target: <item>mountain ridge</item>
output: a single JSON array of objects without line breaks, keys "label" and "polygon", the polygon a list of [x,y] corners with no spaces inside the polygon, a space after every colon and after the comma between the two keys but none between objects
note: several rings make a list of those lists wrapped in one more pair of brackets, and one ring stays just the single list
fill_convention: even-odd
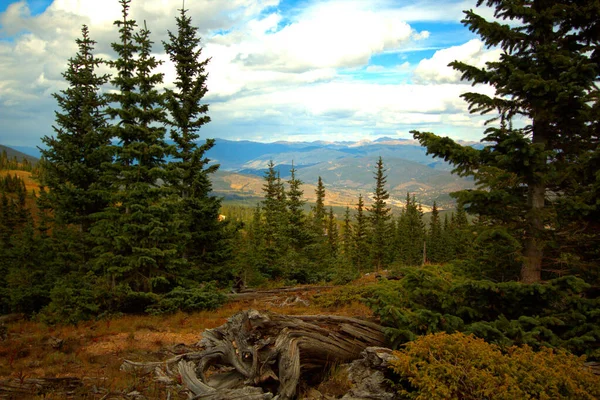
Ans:
[{"label": "mountain ridge", "polygon": [[[363,195],[367,203],[374,184],[375,161],[382,156],[387,177],[387,189],[390,194],[390,205],[402,206],[408,192],[426,206],[431,206],[435,200],[440,208],[454,208],[454,201],[450,196],[450,192],[473,188],[473,181],[451,174],[452,166],[440,159],[426,154],[426,149],[413,139],[382,137],[374,140],[330,142],[326,141],[298,142],[281,141],[269,143],[246,140],[236,141],[224,139],[215,139],[215,146],[205,153],[210,162],[220,164],[219,173],[213,175],[214,192],[218,195],[237,199],[262,197],[262,179],[270,161],[274,163],[283,181],[288,180],[293,163],[298,178],[304,182],[305,197],[310,203],[319,175],[323,179],[328,195],[327,203],[338,206],[351,205],[356,203],[359,194]],[[479,147],[483,144],[472,142],[461,143]]]}]

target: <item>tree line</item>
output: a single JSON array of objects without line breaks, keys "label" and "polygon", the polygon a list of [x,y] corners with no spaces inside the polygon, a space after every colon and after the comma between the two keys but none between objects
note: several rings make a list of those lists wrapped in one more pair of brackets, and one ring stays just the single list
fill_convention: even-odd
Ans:
[{"label": "tree line", "polygon": [[[341,218],[325,207],[325,184],[319,178],[316,204],[306,214],[303,192],[294,167],[284,183],[272,162],[265,175],[264,198],[243,226],[232,219],[218,220],[222,200],[211,195],[211,175],[218,167],[204,155],[215,143],[210,139],[199,142],[199,129],[210,120],[205,101],[208,60],[201,57],[200,38],[184,8],[176,19],[177,28],[162,45],[176,69],[175,89],[158,90],[164,76],[155,72],[159,62],[152,54],[151,34],[145,22],[141,27],[129,17],[130,0],[121,0],[122,17],[114,24],[119,36],[112,46],[118,57],[108,62],[94,56],[94,43],[86,26],[77,42],[78,50],[63,75],[69,87],[54,95],[58,105],[54,136],[46,136],[38,176],[42,185],[32,208],[20,178],[3,177],[0,230],[0,310],[39,313],[49,320],[76,320],[113,312],[163,311],[217,306],[222,299],[208,282],[217,281],[222,287],[237,279],[258,282],[273,278],[298,283],[325,280],[347,281],[361,273],[403,265],[447,263],[471,278],[500,282],[514,280],[530,283],[572,274],[597,285],[600,242],[598,153],[599,92],[598,5],[592,1],[577,5],[539,0],[518,4],[497,0],[485,2],[495,9],[496,18],[522,21],[516,26],[487,21],[469,10],[463,22],[489,45],[501,48],[503,57],[480,68],[457,62],[451,64],[465,80],[494,87],[495,95],[464,93],[472,113],[492,114],[481,150],[429,132],[412,132],[428,152],[453,164],[457,174],[474,177],[476,189],[454,193],[458,207],[453,217],[442,219],[435,203],[428,225],[416,198],[408,194],[403,212],[394,219],[390,210],[383,159],[377,161],[371,200],[360,195],[354,208],[348,208]],[[116,72],[112,75],[100,75],[97,68],[106,63]],[[475,218],[470,224],[466,212]],[[116,90],[106,92],[107,84]]]},{"label": "tree line", "polygon": [[37,170],[35,165],[26,158],[19,159],[16,155],[11,158],[7,152],[4,148],[0,154],[0,170],[22,170],[31,172],[35,172]]},{"label": "tree line", "polygon": [[[2,220],[3,232],[12,232],[2,245],[0,308],[4,311],[19,311],[32,314],[55,304],[54,311],[71,306],[90,315],[118,309],[139,311],[159,300],[158,295],[169,293],[176,289],[201,290],[205,271],[225,263],[231,250],[229,241],[236,232],[235,224],[217,220],[222,200],[211,195],[210,174],[218,168],[205,157],[205,152],[215,144],[212,139],[199,143],[199,129],[209,121],[208,106],[201,100],[207,92],[205,67],[210,60],[202,59],[199,35],[185,9],[181,9],[176,21],[177,31],[168,33],[168,41],[161,43],[176,69],[175,89],[158,90],[164,76],[155,70],[161,64],[153,54],[151,33],[145,21],[140,27],[129,15],[130,0],[121,0],[122,16],[114,24],[120,38],[111,45],[117,56],[114,60],[106,61],[94,56],[95,43],[87,26],[83,26],[76,55],[70,59],[63,76],[69,87],[54,95],[58,105],[53,136],[44,136],[39,178],[42,187],[37,195],[37,215],[31,215],[22,201],[6,208],[4,195],[2,212],[15,216]],[[111,76],[98,73],[100,65],[109,65],[115,72]],[[107,92],[107,85],[115,89]]]},{"label": "tree line", "polygon": [[424,212],[414,196],[407,192],[406,203],[400,214],[395,219],[388,204],[389,194],[385,186],[387,178],[382,157],[378,159],[374,172],[374,190],[367,206],[362,193],[352,208],[347,206],[343,216],[336,215],[332,207],[326,208],[326,191],[324,181],[319,177],[315,191],[316,200],[307,214],[304,210],[302,183],[296,176],[296,169],[292,167],[288,181],[281,180],[279,169],[271,161],[265,174],[263,187],[264,199],[255,208],[243,234],[239,236],[240,244],[236,246],[240,277],[246,280],[281,279],[296,283],[303,283],[330,280],[341,282],[347,281],[369,272],[376,272],[400,265],[421,265],[425,263],[441,263],[465,256],[469,241],[466,237],[469,224],[464,210],[460,205],[450,217],[446,212],[443,221],[434,202],[429,223],[424,222]]}]

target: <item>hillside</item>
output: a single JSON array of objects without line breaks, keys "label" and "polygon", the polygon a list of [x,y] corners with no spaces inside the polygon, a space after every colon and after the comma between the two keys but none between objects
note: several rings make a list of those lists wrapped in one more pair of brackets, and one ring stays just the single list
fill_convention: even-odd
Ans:
[{"label": "hillside", "polygon": [[[321,305],[314,299],[328,294],[332,289],[306,286],[293,293],[282,292],[259,298],[237,300],[231,295],[231,301],[217,310],[188,313],[180,312],[170,315],[129,315],[84,322],[77,325],[49,325],[38,322],[24,320],[22,315],[16,314],[0,317],[0,360],[7,360],[0,364],[0,399],[4,398],[5,390],[11,390],[7,398],[31,399],[36,398],[31,391],[47,399],[79,398],[102,399],[142,398],[159,399],[171,398],[178,399],[188,398],[185,393],[169,392],[167,386],[154,380],[152,375],[133,377],[120,369],[124,359],[139,361],[158,361],[170,356],[195,350],[204,330],[224,324],[233,314],[251,307],[290,315],[307,314],[323,314],[373,319],[373,311],[357,300],[350,301],[342,306],[333,308]],[[355,284],[361,287],[375,284],[375,277],[364,277]],[[32,382],[38,384],[36,390],[30,390]],[[303,300],[295,302],[285,302],[290,298]],[[127,395],[135,392],[138,396]]]},{"label": "hillside", "polygon": [[221,169],[213,178],[215,193],[224,196],[226,200],[258,199],[262,197],[263,177],[269,162],[273,161],[283,180],[287,180],[293,161],[297,177],[303,181],[304,195],[308,202],[314,201],[314,189],[319,176],[323,179],[327,192],[326,205],[343,207],[355,204],[360,193],[367,198],[373,189],[374,164],[379,156],[384,158],[391,206],[403,206],[407,192],[415,195],[418,201],[423,203],[426,210],[436,201],[441,208],[454,208],[454,203],[449,194],[455,191],[473,187],[472,181],[450,174],[451,166],[443,161],[427,155],[425,149],[411,140],[396,140],[388,138],[382,138],[375,141],[347,142],[290,142],[260,143],[248,141],[231,141],[218,139],[214,148],[207,153],[212,162],[220,163]]},{"label": "hillside", "polygon": [[4,152],[6,152],[8,159],[13,159],[15,156],[19,162],[22,162],[25,158],[29,163],[34,164],[38,162],[39,158],[33,156],[17,150],[8,146],[0,145],[0,154]]},{"label": "hillside", "polygon": [[[454,191],[471,188],[473,182],[451,174],[451,166],[442,160],[427,155],[425,149],[413,140],[384,137],[373,141],[345,142],[283,142],[265,143],[249,141],[233,141],[216,138],[216,145],[206,153],[211,162],[220,164],[220,169],[213,177],[213,187],[216,194],[225,197],[225,201],[242,201],[251,206],[262,198],[263,176],[268,164],[272,160],[280,172],[282,179],[288,180],[292,162],[297,170],[297,177],[304,182],[303,189],[306,200],[310,203],[315,199],[314,191],[319,175],[323,179],[327,192],[326,202],[327,206],[342,207],[355,204],[360,193],[364,195],[368,204],[369,193],[373,190],[373,174],[374,164],[379,156],[383,158],[388,178],[388,190],[390,194],[390,205],[403,206],[407,191],[415,195],[418,201],[422,202],[426,211],[436,200],[441,209],[454,207],[453,199],[448,195]],[[13,154],[35,160],[35,157],[7,148]],[[462,143],[476,146],[474,143]]]},{"label": "hillside", "polygon": [[[216,139],[215,145],[207,154],[209,158],[221,165],[224,170],[235,171],[258,169],[265,169],[269,160],[273,160],[275,164],[289,164],[293,161],[297,167],[349,157],[359,158],[366,157],[400,158],[426,165],[447,170],[449,166],[445,163],[426,154],[426,150],[414,140],[381,138],[374,141],[342,142],[326,142],[322,141],[306,142],[285,142],[263,143],[248,141],[233,141],[222,139]],[[462,142],[462,144],[476,146],[479,144],[468,142]]]}]

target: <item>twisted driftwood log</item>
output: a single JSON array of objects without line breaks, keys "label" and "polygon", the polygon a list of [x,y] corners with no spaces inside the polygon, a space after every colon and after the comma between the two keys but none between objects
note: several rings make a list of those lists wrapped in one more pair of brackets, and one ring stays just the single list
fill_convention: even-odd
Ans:
[{"label": "twisted driftwood log", "polygon": [[334,316],[289,316],[253,310],[247,310],[234,315],[223,326],[205,331],[200,342],[201,351],[183,354],[162,362],[148,363],[124,362],[122,369],[129,372],[144,373],[155,372],[160,380],[166,382],[178,374],[183,384],[193,393],[194,399],[218,400],[235,399],[261,400],[274,398],[280,400],[291,399],[296,396],[297,387],[301,377],[308,380],[322,373],[328,366],[349,362],[358,358],[364,349],[371,346],[383,346],[385,342],[381,327],[373,323],[353,318]]}]

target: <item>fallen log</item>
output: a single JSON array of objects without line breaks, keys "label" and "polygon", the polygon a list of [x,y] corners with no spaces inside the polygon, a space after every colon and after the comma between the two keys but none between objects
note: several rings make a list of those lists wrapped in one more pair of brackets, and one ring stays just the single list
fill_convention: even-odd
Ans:
[{"label": "fallen log", "polygon": [[83,384],[79,378],[71,377],[65,377],[61,378],[36,378],[14,379],[6,379],[0,380],[0,399],[7,398],[7,399],[26,398],[34,396],[43,396],[50,393],[54,394],[61,393],[63,398],[71,398],[76,395],[77,390],[81,388]]},{"label": "fallen log", "polygon": [[248,289],[235,293],[230,293],[226,295],[230,300],[241,301],[259,299],[267,297],[284,295],[289,294],[301,292],[311,292],[330,289],[335,287],[333,286],[310,286],[304,287],[287,287],[274,289],[264,290],[254,290]]},{"label": "fallen log", "polygon": [[122,366],[123,370],[136,373],[150,373],[158,368],[163,382],[168,375],[176,377],[197,399],[223,400],[239,398],[257,400],[276,398],[282,400],[295,398],[300,380],[310,381],[322,378],[325,370],[333,365],[347,363],[360,357],[361,352],[368,347],[386,345],[381,326],[355,318],[322,315],[290,316],[253,310],[247,310],[234,315],[222,326],[205,331],[199,345],[201,351],[182,354],[162,362],[138,363],[126,360]]}]

